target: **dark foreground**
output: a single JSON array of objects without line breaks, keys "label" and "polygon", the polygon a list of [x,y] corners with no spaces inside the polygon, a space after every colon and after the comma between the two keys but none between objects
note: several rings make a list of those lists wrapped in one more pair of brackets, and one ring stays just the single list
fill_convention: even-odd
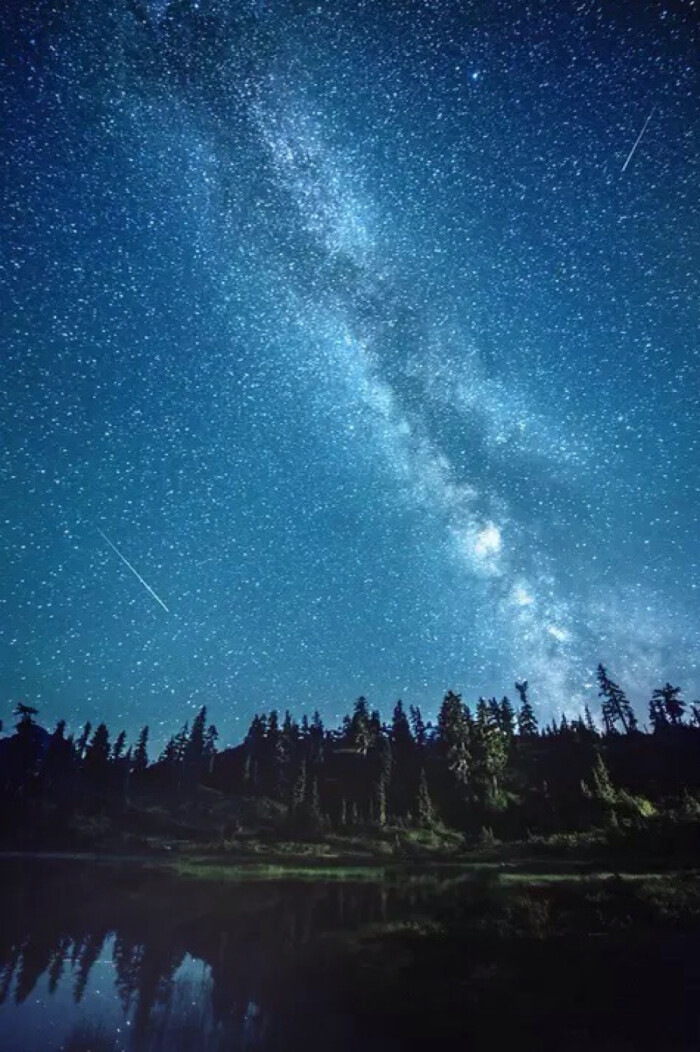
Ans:
[{"label": "dark foreground", "polygon": [[2,919],[0,923],[0,1044],[5,1052],[149,1050],[368,1050],[520,1048],[620,1052],[635,1049],[694,1050],[700,1047],[700,883],[694,873],[645,877],[503,874],[491,869],[463,871],[398,868],[261,880],[250,877],[222,880],[220,871],[190,878],[142,865],[5,859],[2,865]]}]

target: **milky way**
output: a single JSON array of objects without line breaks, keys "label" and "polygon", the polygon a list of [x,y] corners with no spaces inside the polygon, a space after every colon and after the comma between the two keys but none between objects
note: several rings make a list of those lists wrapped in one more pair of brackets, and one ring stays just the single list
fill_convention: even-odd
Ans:
[{"label": "milky way", "polygon": [[[206,703],[226,742],[238,738],[256,709],[319,710],[331,722],[362,692],[386,714],[398,696],[433,715],[445,689],[499,697],[525,677],[544,716],[595,701],[594,668],[602,660],[643,711],[652,689],[669,678],[693,698],[700,690],[698,636],[698,281],[697,4],[686,4],[354,2],[134,2],[14,6],[2,19],[3,185],[3,599],[0,645],[6,712],[20,698],[38,705],[43,720],[104,718],[133,734],[147,721],[161,738]],[[132,564],[119,563],[103,536]]]}]

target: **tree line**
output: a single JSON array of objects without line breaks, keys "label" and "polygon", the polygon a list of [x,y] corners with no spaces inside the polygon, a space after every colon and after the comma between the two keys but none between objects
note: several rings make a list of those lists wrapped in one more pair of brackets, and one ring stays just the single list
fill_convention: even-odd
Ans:
[{"label": "tree line", "polygon": [[126,811],[137,794],[148,790],[175,802],[192,799],[203,785],[229,795],[275,801],[289,831],[316,834],[326,829],[343,830],[443,824],[465,832],[516,838],[526,834],[581,830],[623,822],[642,822],[666,809],[700,813],[700,703],[686,704],[680,688],[667,683],[651,693],[648,724],[642,727],[626,694],[601,663],[597,671],[600,714],[596,720],[587,706],[578,717],[563,715],[540,726],[527,681],[514,683],[517,700],[480,697],[472,707],[453,691],[446,692],[434,722],[425,721],[420,708],[397,701],[388,723],[360,696],[337,728],[326,728],[318,711],[297,721],[288,711],[255,714],[241,744],[219,751],[217,728],[208,722],[206,707],[172,736],[158,756],[149,757],[149,728],[145,725],[132,746],[122,731],[113,739],[104,721],[93,729],[88,722],[77,737],[67,734],[64,720],[49,734],[36,722],[37,710],[20,702],[14,735],[0,740],[0,793],[11,804],[49,798],[57,808]]}]

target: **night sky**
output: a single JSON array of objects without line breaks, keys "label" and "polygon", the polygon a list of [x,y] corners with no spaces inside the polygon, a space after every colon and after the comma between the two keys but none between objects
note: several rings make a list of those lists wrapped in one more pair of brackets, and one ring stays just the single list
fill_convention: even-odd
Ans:
[{"label": "night sky", "polygon": [[161,741],[205,703],[225,745],[240,738],[255,710],[319,711],[332,724],[361,693],[386,716],[398,696],[433,717],[445,690],[500,696],[525,677],[543,717],[597,701],[594,668],[602,660],[645,715],[650,691],[670,678],[691,701],[700,691],[699,599],[700,183],[697,2],[354,0],[131,0],[19,3],[0,13],[2,132],[1,320],[2,540],[0,659],[5,724],[19,698],[38,706],[42,723],[104,719],[133,736],[145,722]]}]

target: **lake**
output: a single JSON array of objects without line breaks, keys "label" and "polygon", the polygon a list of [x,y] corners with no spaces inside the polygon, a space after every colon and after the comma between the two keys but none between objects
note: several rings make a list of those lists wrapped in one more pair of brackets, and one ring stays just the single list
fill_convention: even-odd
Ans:
[{"label": "lake", "polygon": [[334,1050],[452,1047],[494,1049],[516,1039],[527,1048],[688,1050],[700,1048],[700,940],[693,924],[660,924],[655,902],[630,883],[569,885],[566,881],[503,883],[496,874],[405,870],[283,875],[240,871],[231,879],[194,879],[142,865],[6,860],[2,864],[3,913],[0,928],[0,1048],[5,1052],[162,1052],[305,1049]]}]

